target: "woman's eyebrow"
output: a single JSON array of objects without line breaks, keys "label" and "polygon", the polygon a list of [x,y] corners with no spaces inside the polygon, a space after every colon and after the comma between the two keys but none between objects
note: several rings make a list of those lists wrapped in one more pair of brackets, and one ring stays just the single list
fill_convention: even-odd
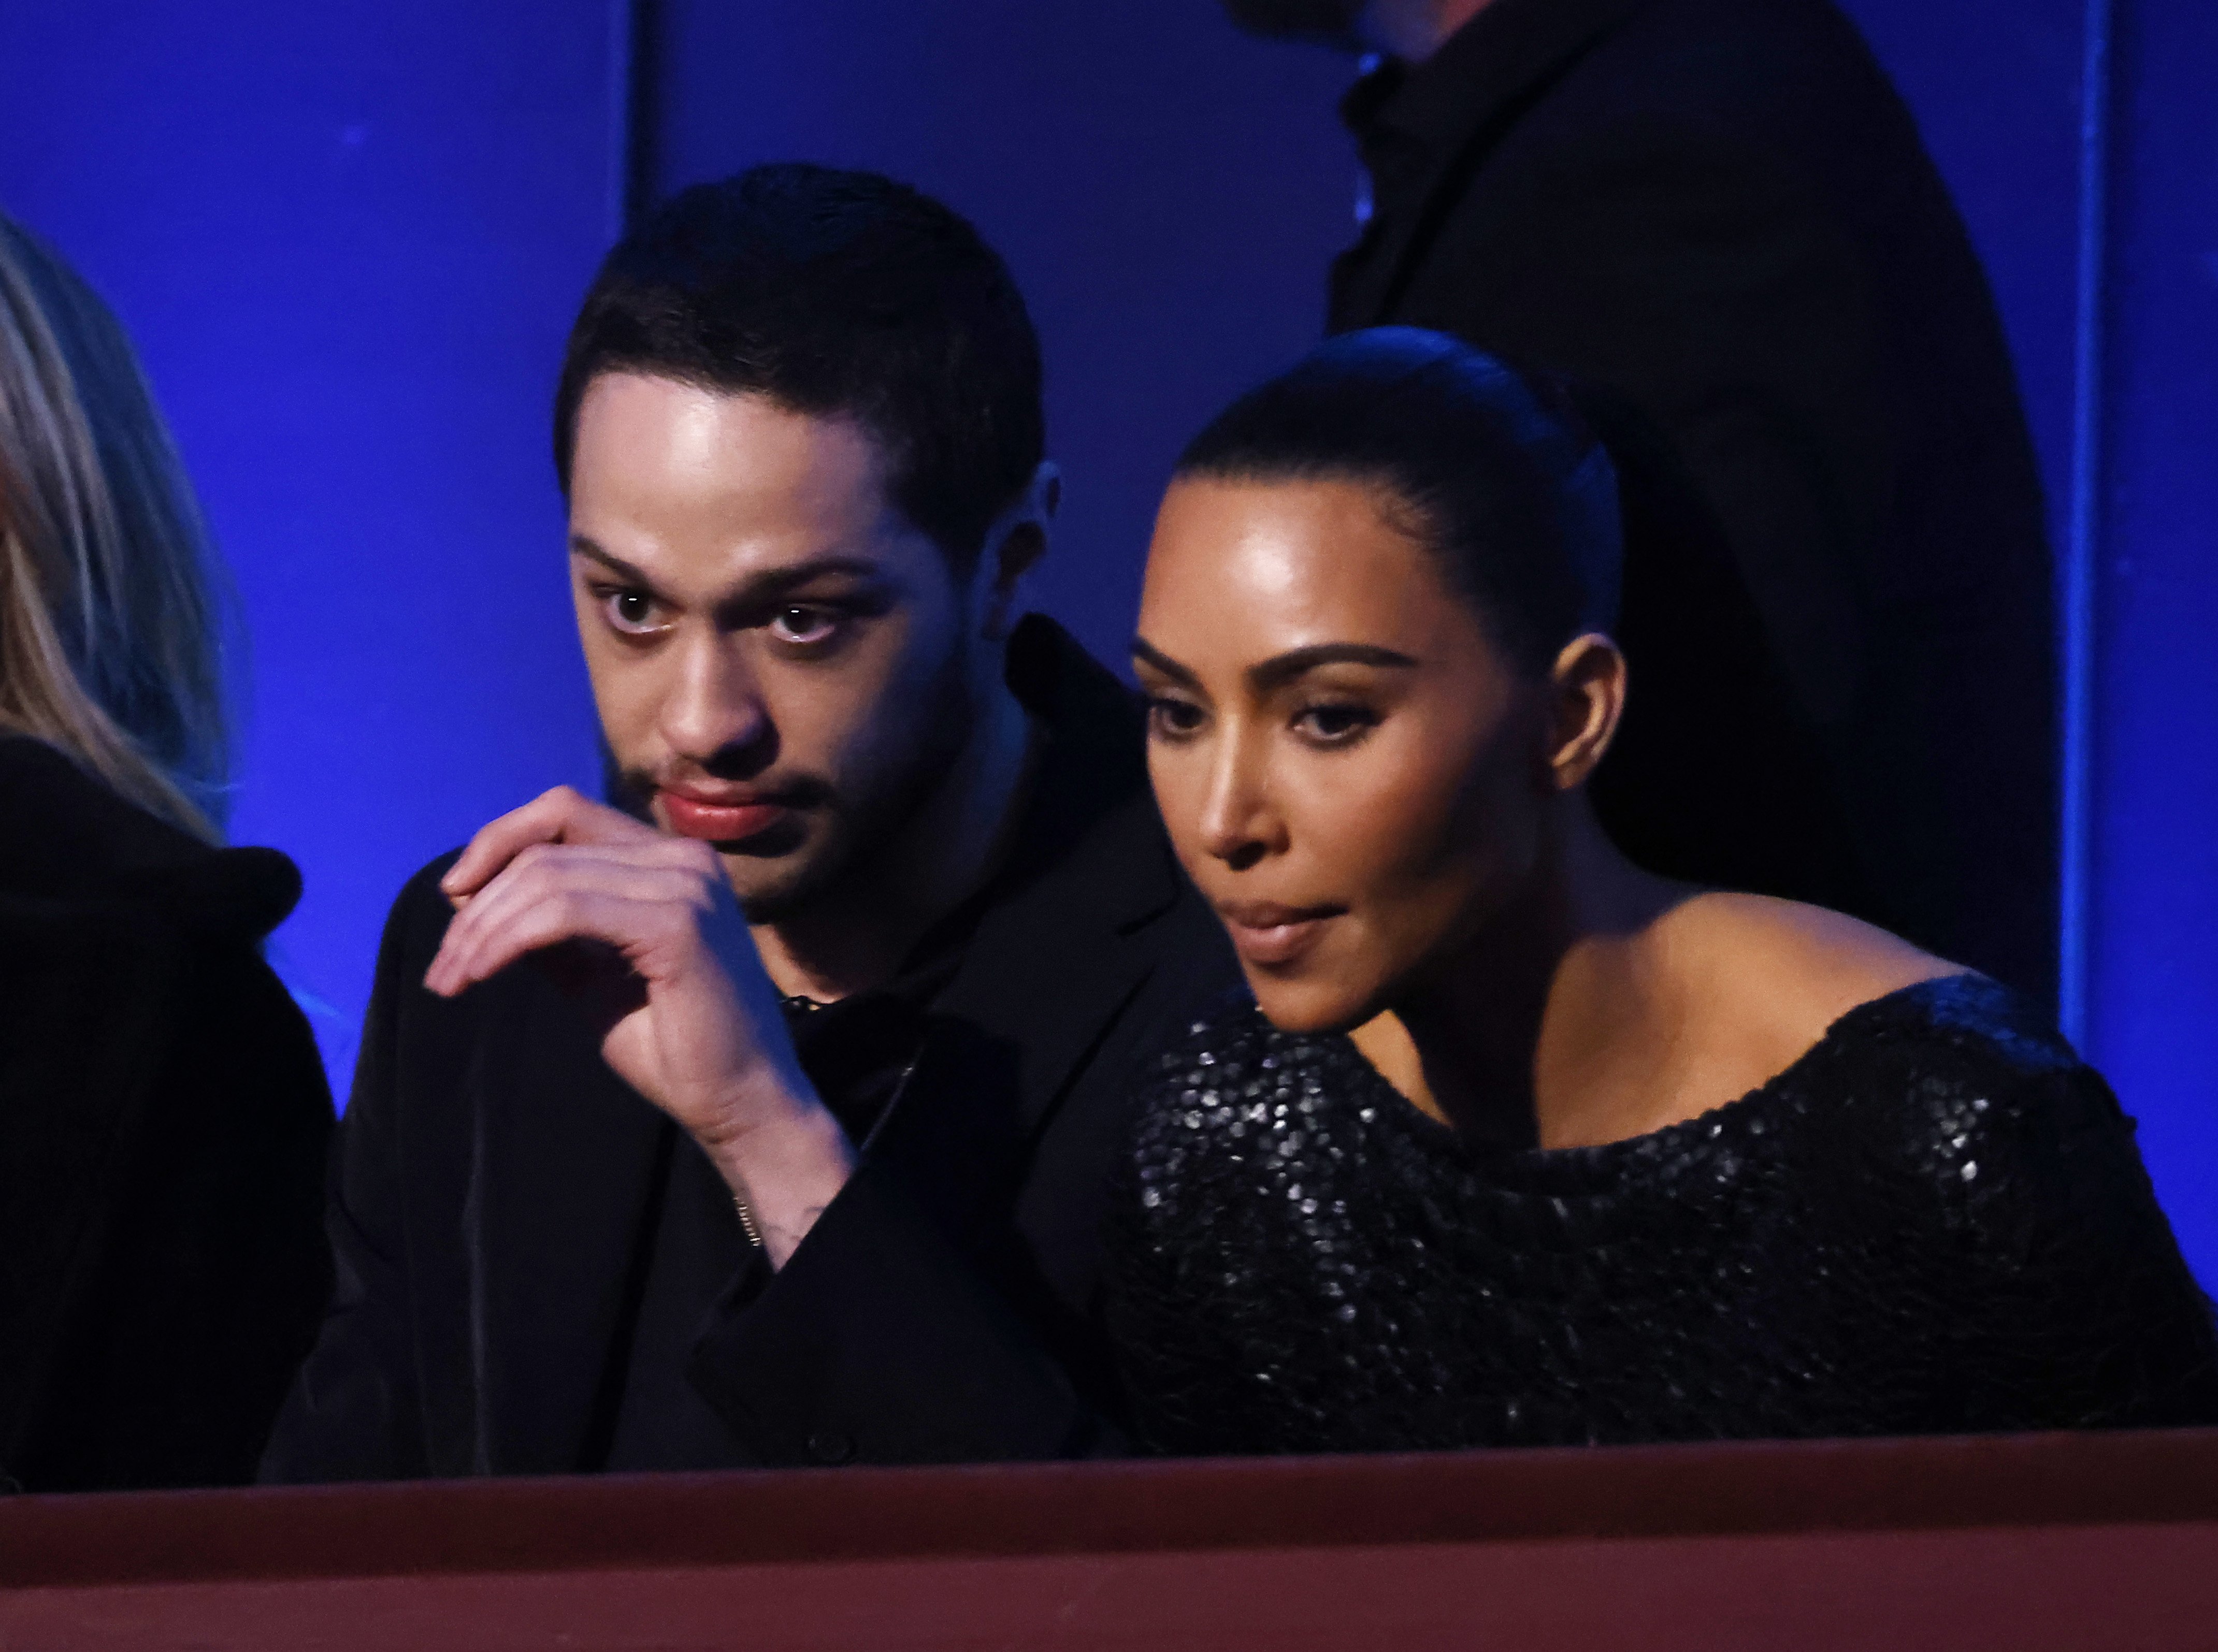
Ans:
[{"label": "woman's eyebrow", "polygon": [[1137,659],[1143,661],[1170,679],[1191,689],[1199,689],[1199,678],[1192,670],[1162,653],[1142,638],[1136,636],[1131,645],[1131,653]]},{"label": "woman's eyebrow", "polygon": [[1245,674],[1251,689],[1259,694],[1268,692],[1322,666],[1335,664],[1356,664],[1384,668],[1412,669],[1421,665],[1415,658],[1380,646],[1350,642],[1329,642],[1304,647],[1273,657],[1249,667]]},{"label": "woman's eyebrow", "polygon": [[[1419,659],[1381,646],[1351,642],[1329,642],[1308,646],[1280,653],[1248,668],[1245,675],[1253,691],[1265,694],[1317,668],[1331,664],[1357,664],[1385,668],[1409,669],[1419,666]],[[1133,656],[1182,686],[1199,688],[1196,672],[1137,636],[1130,645]]]}]

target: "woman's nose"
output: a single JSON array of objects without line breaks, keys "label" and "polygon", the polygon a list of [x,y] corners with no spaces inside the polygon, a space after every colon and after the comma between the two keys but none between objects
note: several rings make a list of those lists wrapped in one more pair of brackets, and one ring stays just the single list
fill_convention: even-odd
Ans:
[{"label": "woman's nose", "polygon": [[771,719],[739,636],[709,632],[686,640],[660,718],[664,740],[673,755],[700,765],[764,743],[771,733]]},{"label": "woman's nose", "polygon": [[1242,750],[1242,741],[1227,741],[1213,770],[1200,821],[1201,845],[1207,853],[1236,870],[1245,869],[1286,846],[1286,826],[1270,795],[1267,780],[1251,754]]}]

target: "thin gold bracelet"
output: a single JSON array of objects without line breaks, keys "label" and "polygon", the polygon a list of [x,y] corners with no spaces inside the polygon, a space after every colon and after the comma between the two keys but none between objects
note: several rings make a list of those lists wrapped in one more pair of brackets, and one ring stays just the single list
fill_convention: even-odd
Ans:
[{"label": "thin gold bracelet", "polygon": [[734,1204],[741,1228],[751,1246],[759,1249],[763,1247],[760,1234],[748,1204],[743,1197],[734,1195]]}]

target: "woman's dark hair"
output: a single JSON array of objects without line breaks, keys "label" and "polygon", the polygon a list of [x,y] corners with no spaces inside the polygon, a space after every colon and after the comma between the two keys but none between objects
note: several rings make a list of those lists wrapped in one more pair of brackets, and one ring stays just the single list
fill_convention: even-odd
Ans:
[{"label": "woman's dark hair", "polygon": [[994,520],[1026,487],[1044,455],[1044,431],[1038,337],[1008,269],[963,217],[916,190],[876,174],[782,163],[684,190],[627,235],[603,262],[570,336],[555,403],[554,455],[567,493],[579,406],[593,378],[612,371],[641,372],[723,392],[758,393],[796,413],[852,417],[885,446],[893,462],[892,503],[966,572]]},{"label": "woman's dark hair", "polygon": [[1178,476],[1260,481],[1344,480],[1377,489],[1390,520],[1440,558],[1452,586],[1469,600],[1517,669],[1544,674],[1564,644],[1586,630],[1608,631],[1615,624],[1622,552],[1616,479],[1607,452],[1574,410],[1567,391],[1440,333],[1397,326],[1344,334],[1316,349],[1290,369],[1239,399],[1188,445],[1175,467]]}]

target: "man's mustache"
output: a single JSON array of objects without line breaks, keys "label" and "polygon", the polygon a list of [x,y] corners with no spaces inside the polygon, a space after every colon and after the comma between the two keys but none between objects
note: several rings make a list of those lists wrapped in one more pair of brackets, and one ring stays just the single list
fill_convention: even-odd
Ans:
[{"label": "man's mustache", "polygon": [[609,777],[626,795],[610,801],[641,818],[647,818],[654,796],[663,789],[712,795],[733,787],[744,788],[751,801],[770,801],[796,809],[821,807],[835,801],[838,793],[829,782],[815,775],[766,770],[745,776],[719,775],[715,770],[691,766],[681,769],[673,766],[663,769],[612,767]]}]

